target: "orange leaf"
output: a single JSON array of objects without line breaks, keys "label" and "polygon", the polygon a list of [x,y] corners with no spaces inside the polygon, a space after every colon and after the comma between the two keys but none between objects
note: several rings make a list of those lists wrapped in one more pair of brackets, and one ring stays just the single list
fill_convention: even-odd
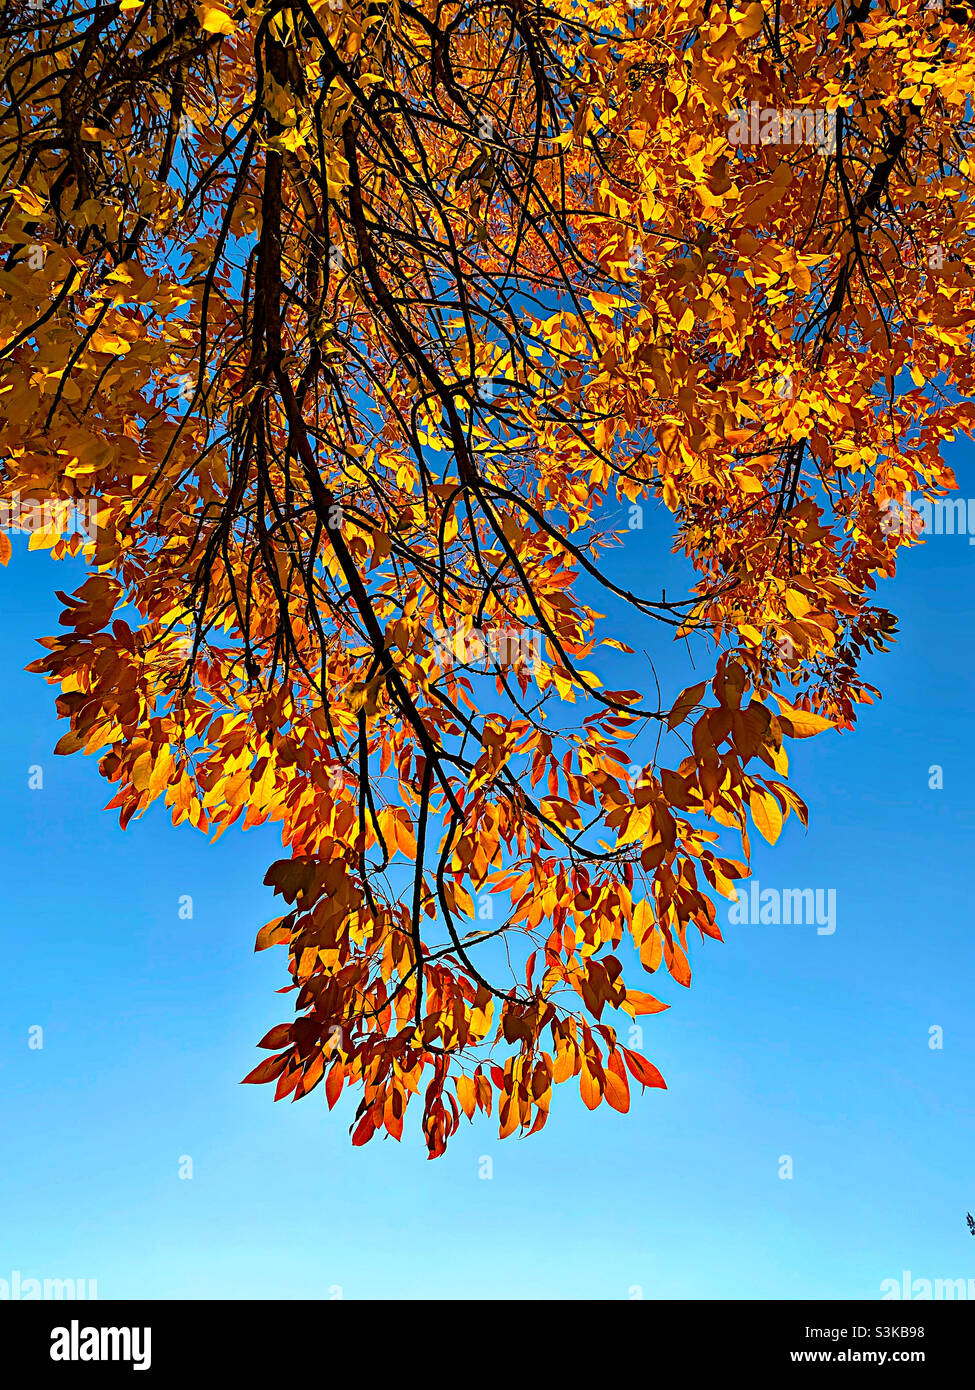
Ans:
[{"label": "orange leaf", "polygon": [[605,1092],[607,1103],[614,1109],[621,1113],[628,1112],[630,1105],[629,1088],[624,1065],[618,1051],[613,1051],[609,1057],[605,1074]]},{"label": "orange leaf", "polygon": [[598,1079],[589,1069],[584,1060],[580,1073],[580,1091],[582,1099],[588,1109],[593,1110],[598,1107],[602,1099],[602,1093]]},{"label": "orange leaf", "polygon": [[280,1075],[284,1069],[291,1055],[288,1051],[275,1056],[265,1059],[256,1066],[243,1080],[241,1084],[261,1084],[270,1082]]},{"label": "orange leaf", "polygon": [[327,1103],[330,1110],[334,1107],[341,1091],[344,1077],[344,1067],[341,1061],[335,1061],[329,1071],[325,1086]]},{"label": "orange leaf", "polygon": [[700,701],[706,689],[706,683],[702,682],[694,686],[686,689],[679,695],[668,716],[668,726],[671,730],[684,721],[688,714]]}]

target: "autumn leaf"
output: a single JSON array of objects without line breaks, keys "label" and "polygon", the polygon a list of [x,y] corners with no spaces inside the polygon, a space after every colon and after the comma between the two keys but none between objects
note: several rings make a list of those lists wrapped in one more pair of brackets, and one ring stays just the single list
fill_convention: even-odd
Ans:
[{"label": "autumn leaf", "polygon": [[269,868],[265,876],[264,882],[274,887],[276,893],[281,893],[287,901],[292,902],[310,887],[316,876],[318,865],[314,860],[292,860],[279,860]]},{"label": "autumn leaf", "polygon": [[283,1053],[262,1061],[243,1079],[243,1083],[264,1084],[276,1079],[282,1072],[287,1064],[290,1054]]},{"label": "autumn leaf", "polygon": [[645,1087],[647,1086],[666,1089],[666,1084],[658,1069],[637,1053],[624,1048],[621,1049],[626,1065],[634,1077]]},{"label": "autumn leaf", "polygon": [[201,26],[207,33],[232,34],[235,27],[233,21],[228,13],[218,6],[211,4],[202,4],[197,6],[197,12]]},{"label": "autumn leaf", "polygon": [[672,729],[685,721],[688,715],[697,705],[700,701],[706,688],[706,683],[702,682],[683,691],[680,695],[672,708],[668,717],[668,725]]},{"label": "autumn leaf", "polygon": [[783,815],[777,799],[769,793],[757,788],[751,792],[749,803],[754,824],[761,834],[770,844],[774,844],[780,835],[783,823]]},{"label": "autumn leaf", "polygon": [[764,13],[762,5],[757,2],[746,5],[743,17],[735,22],[735,32],[743,39],[751,38],[760,32],[764,21]]},{"label": "autumn leaf", "polygon": [[806,738],[835,726],[835,722],[813,713],[793,707],[783,697],[775,695],[780,710],[779,723],[788,736],[796,738]]}]

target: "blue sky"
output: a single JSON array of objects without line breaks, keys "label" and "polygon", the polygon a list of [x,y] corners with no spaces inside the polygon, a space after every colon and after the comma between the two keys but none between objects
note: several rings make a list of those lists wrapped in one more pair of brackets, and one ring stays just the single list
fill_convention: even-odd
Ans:
[{"label": "blue sky", "polygon": [[[54,689],[22,668],[41,652],[32,639],[58,630],[55,588],[73,588],[78,569],[27,551],[23,537],[0,581],[5,736],[0,746],[4,870],[0,988],[0,1118],[5,1140],[0,1205],[0,1277],[86,1278],[106,1297],[785,1298],[878,1298],[884,1278],[975,1278],[975,1247],[964,1218],[975,1205],[971,906],[971,711],[975,552],[965,537],[940,536],[912,552],[879,600],[900,615],[902,635],[890,654],[870,659],[865,674],[885,694],[852,735],[827,734],[792,746],[791,779],[811,807],[808,833],[792,817],[774,850],[759,840],[753,867],[762,887],[836,889],[837,929],[830,937],[809,926],[728,926],[725,943],[696,943],[690,991],[655,977],[649,987],[674,1007],[644,1021],[644,1051],[665,1074],[670,1090],[636,1093],[629,1116],[584,1109],[574,1086],[558,1090],[548,1128],[532,1139],[497,1141],[493,1123],[461,1128],[444,1158],[430,1164],[413,1121],[402,1141],[349,1146],[350,1104],[328,1114],[321,1089],[299,1104],[271,1104],[271,1089],[237,1084],[260,1057],[254,1042],[289,1012],[283,952],[252,953],[256,930],[276,912],[262,876],[281,848],[275,828],[228,832],[215,846],[156,807],[122,834],[94,759],[55,757]],[[646,585],[676,573],[653,529],[628,541],[623,568]],[[43,789],[28,789],[29,767],[43,768]],[[193,920],[179,919],[179,899],[192,895]],[[932,764],[943,768],[943,790],[928,787]],[[43,1049],[27,1047],[35,1026],[43,1027]],[[943,1048],[929,1047],[932,1027],[943,1029]],[[178,1176],[184,1155],[192,1159],[192,1179]]]}]

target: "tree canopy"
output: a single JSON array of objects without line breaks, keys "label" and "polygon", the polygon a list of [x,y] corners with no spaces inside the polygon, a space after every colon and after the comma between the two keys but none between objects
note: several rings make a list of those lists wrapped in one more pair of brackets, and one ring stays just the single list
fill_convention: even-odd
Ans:
[{"label": "tree canopy", "polygon": [[[545,1125],[555,1085],[576,1077],[585,1105],[629,1108],[629,1079],[658,1088],[664,1078],[620,1030],[665,1006],[631,981],[661,969],[689,985],[688,931],[721,939],[715,903],[748,874],[753,830],[772,843],[803,802],[787,781],[789,740],[852,724],[873,691],[858,668],[896,629],[873,595],[918,530],[905,494],[935,501],[956,485],[942,446],[972,428],[971,104],[975,43],[969,7],[914,0],[726,5],[706,0],[301,0],[293,4],[172,0],[5,2],[0,23],[0,494],[39,547],[87,566],[39,660],[70,726],[55,751],[96,754],[124,826],[156,800],[205,833],[277,821],[287,853],[266,875],[288,909],[256,941],[286,947],[295,1014],[261,1040],[271,1054],[245,1079],[276,1084],[275,1097],[356,1091],[353,1143],[401,1132],[415,1096],[430,1157],[440,1155],[465,1114],[496,1113],[502,1137]],[[695,579],[679,597],[621,578],[619,543],[641,508],[662,511]],[[670,691],[638,649],[649,631],[692,643],[709,664],[691,688]],[[607,689],[596,673],[608,645],[635,688]],[[64,535],[60,509],[84,504],[91,530]]]}]

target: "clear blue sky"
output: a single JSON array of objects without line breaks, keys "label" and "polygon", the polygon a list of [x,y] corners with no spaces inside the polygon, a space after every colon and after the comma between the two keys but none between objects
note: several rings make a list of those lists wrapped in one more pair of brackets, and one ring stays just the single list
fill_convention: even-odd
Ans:
[{"label": "clear blue sky", "polygon": [[[0,573],[4,739],[0,741],[3,871],[0,991],[0,1276],[97,1279],[99,1297],[326,1297],[338,1286],[345,1297],[669,1298],[879,1297],[884,1278],[975,1278],[975,1247],[964,1218],[975,1205],[972,866],[972,674],[975,550],[964,537],[935,537],[908,557],[879,600],[902,617],[900,642],[865,668],[886,698],[864,712],[859,731],[793,744],[792,780],[811,808],[809,833],[792,818],[774,850],[759,842],[754,867],[762,886],[836,889],[837,932],[821,937],[812,926],[739,926],[692,950],[692,989],[655,978],[650,986],[674,1007],[645,1023],[645,1049],[671,1088],[635,1096],[630,1115],[585,1111],[572,1085],[559,1090],[548,1127],[536,1138],[498,1142],[493,1124],[462,1128],[441,1160],[429,1163],[413,1122],[400,1145],[379,1140],[353,1151],[347,1134],[351,1105],[327,1113],[321,1089],[299,1104],[271,1104],[271,1089],[237,1084],[260,1056],[254,1042],[289,1012],[283,953],[252,951],[256,931],[275,911],[262,875],[281,849],[276,830],[231,831],[214,846],[157,807],[122,834],[94,760],[51,756],[60,732],[52,688],[22,668],[40,652],[32,639],[58,630],[55,587],[71,589],[77,578],[16,538],[13,564]],[[661,572],[654,532],[627,542],[631,579]],[[28,790],[29,766],[43,767],[44,789]],[[179,920],[178,901],[193,896],[194,920]],[[929,790],[930,765],[943,767],[943,790]],[[28,1049],[29,1029],[44,1027],[43,1050]],[[178,1177],[182,1155],[193,1159],[193,1179]],[[493,1178],[479,1178],[481,1156],[493,1158]],[[943,1028],[943,1049],[929,1047],[931,1027]],[[782,1156],[792,1157],[793,1178],[779,1177]]]}]

